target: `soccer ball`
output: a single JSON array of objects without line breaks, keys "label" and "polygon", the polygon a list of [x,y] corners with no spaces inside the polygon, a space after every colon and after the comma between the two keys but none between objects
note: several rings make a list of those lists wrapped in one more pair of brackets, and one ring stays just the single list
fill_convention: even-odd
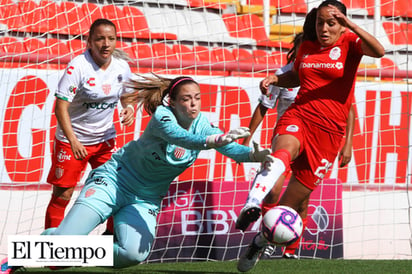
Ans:
[{"label": "soccer ball", "polygon": [[302,219],[297,212],[293,209],[289,207],[285,206],[277,206],[267,211],[263,218],[262,226],[262,230],[263,234],[268,241],[276,245],[286,246],[298,240],[301,235],[303,227]]}]

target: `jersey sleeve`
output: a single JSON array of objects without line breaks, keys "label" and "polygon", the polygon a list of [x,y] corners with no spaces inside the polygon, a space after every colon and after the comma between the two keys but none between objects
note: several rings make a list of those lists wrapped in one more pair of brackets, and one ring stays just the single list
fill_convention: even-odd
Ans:
[{"label": "jersey sleeve", "polygon": [[174,144],[181,147],[194,150],[202,150],[209,149],[205,146],[206,142],[207,135],[197,134],[192,133],[187,130],[183,128],[179,125],[175,116],[171,111],[164,107],[158,107],[152,117],[151,122],[148,126],[152,127],[151,129],[154,135],[164,140],[169,143]]},{"label": "jersey sleeve", "polygon": [[76,94],[76,90],[79,88],[81,80],[81,65],[75,60],[71,61],[65,70],[63,75],[60,80],[56,91],[55,96],[60,99],[70,102],[72,102]]}]

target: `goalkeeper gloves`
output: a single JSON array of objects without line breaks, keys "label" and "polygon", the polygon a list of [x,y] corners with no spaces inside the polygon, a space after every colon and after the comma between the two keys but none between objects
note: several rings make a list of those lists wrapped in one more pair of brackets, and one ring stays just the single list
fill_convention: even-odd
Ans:
[{"label": "goalkeeper gloves", "polygon": [[265,149],[259,146],[259,144],[254,141],[253,142],[253,146],[251,151],[250,152],[249,157],[251,161],[256,162],[263,162],[267,160],[267,156],[271,154],[271,149]]},{"label": "goalkeeper gloves", "polygon": [[226,145],[238,139],[243,138],[250,136],[249,128],[245,127],[239,127],[239,128],[231,130],[228,132],[224,134],[217,134],[208,136],[206,140],[206,147],[211,148],[218,148]]}]

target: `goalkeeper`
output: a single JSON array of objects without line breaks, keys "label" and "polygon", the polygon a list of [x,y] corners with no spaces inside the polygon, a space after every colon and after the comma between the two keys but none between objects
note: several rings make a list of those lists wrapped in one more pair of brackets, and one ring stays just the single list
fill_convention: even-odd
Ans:
[{"label": "goalkeeper", "polygon": [[252,148],[232,142],[250,135],[248,128],[240,128],[232,130],[225,134],[219,129],[213,126],[200,111],[201,103],[200,86],[190,77],[179,77],[172,80],[158,77],[146,77],[142,79],[130,81],[130,86],[136,91],[123,95],[126,103],[141,106],[152,116],[144,132],[138,140],[131,141],[113,155],[105,164],[91,171],[86,183],[74,205],[58,227],[48,229],[42,234],[53,235],[87,235],[97,226],[113,215],[115,236],[114,249],[114,268],[120,268],[135,265],[145,260],[149,254],[155,237],[156,216],[159,212],[162,199],[166,194],[172,181],[195,161],[201,150],[214,149],[238,162],[252,162],[263,161],[270,152],[270,149],[262,149],[256,145]]}]

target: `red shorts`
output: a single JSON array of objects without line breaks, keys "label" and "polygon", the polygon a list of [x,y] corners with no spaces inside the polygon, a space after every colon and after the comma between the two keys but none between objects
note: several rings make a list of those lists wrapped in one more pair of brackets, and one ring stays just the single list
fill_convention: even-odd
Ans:
[{"label": "red shorts", "polygon": [[291,168],[294,176],[303,184],[313,191],[319,183],[320,183],[331,167],[337,156],[343,136],[338,134],[333,134],[311,124],[306,122],[299,118],[284,114],[278,122],[274,131],[274,136],[287,134],[295,136],[300,142],[300,151],[299,155],[291,164]]},{"label": "red shorts", "polygon": [[54,139],[54,145],[52,159],[52,165],[48,175],[47,182],[53,185],[65,188],[75,187],[80,180],[89,162],[93,169],[101,165],[107,161],[116,150],[116,146],[115,139],[111,139],[95,145],[89,145],[85,146],[89,156],[82,160],[76,160],[72,152],[70,144]]}]

